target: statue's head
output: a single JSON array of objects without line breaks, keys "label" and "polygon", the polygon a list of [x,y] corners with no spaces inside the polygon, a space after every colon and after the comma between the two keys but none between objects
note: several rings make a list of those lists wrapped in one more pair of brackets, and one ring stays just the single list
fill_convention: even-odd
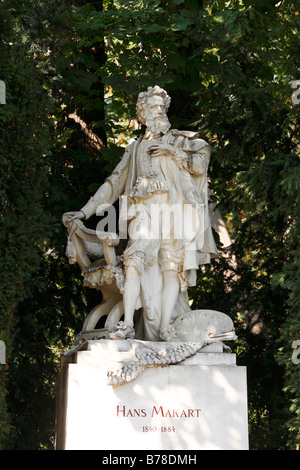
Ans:
[{"label": "statue's head", "polygon": [[147,91],[139,94],[136,106],[137,117],[140,122],[150,128],[153,128],[153,124],[156,120],[157,125],[161,127],[160,131],[164,133],[169,130],[170,126],[169,121],[167,117],[167,112],[169,108],[171,100],[170,96],[168,95],[166,91],[158,86],[153,87],[148,87]]}]

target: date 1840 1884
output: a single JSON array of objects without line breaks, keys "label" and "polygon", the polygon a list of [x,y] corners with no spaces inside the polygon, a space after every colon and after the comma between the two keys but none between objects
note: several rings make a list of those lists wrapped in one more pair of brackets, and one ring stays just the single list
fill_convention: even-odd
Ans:
[{"label": "date 1840 1884", "polygon": [[160,427],[152,426],[143,426],[142,430],[144,431],[142,432],[174,432],[176,431],[174,426],[158,426]]}]

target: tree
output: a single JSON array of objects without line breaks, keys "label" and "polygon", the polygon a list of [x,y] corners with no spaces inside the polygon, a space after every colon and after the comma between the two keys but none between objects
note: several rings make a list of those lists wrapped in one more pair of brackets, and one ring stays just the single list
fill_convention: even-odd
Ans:
[{"label": "tree", "polygon": [[[17,337],[23,333],[24,318],[18,323],[16,311],[23,300],[29,297],[33,287],[39,280],[32,278],[40,266],[49,226],[53,221],[51,215],[44,210],[41,196],[48,181],[48,169],[46,163],[51,131],[48,118],[49,102],[46,93],[40,85],[40,73],[35,65],[26,55],[26,48],[20,37],[20,25],[13,13],[12,4],[0,2],[0,10],[3,21],[2,39],[0,63],[1,78],[6,84],[7,104],[0,107],[1,134],[0,132],[1,158],[1,289],[0,337],[6,343],[7,361],[11,365],[14,350],[18,350],[19,345]],[[7,377],[13,374],[14,367],[9,367],[7,371],[1,371],[0,413],[1,417],[0,437],[2,441],[8,434],[11,424],[8,416],[5,401]],[[34,319],[32,310],[25,321],[28,325]]]}]

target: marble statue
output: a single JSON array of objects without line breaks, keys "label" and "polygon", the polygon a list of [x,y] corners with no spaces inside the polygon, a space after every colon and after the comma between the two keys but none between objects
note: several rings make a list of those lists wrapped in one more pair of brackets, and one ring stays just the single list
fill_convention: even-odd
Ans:
[{"label": "marble statue", "polygon": [[[166,91],[155,85],[139,94],[136,107],[137,118],[146,128],[145,134],[128,145],[121,160],[112,173],[80,211],[63,214],[63,221],[69,232],[67,252],[70,262],[77,262],[81,266],[85,285],[102,291],[103,301],[91,311],[86,320],[80,338],[140,339],[150,341],[180,341],[190,331],[194,342],[197,324],[209,332],[206,338],[200,335],[202,340],[213,337],[233,339],[231,335],[232,323],[221,322],[218,328],[210,323],[212,319],[226,314],[208,316],[204,310],[191,311],[186,290],[195,285],[199,266],[208,263],[218,255],[209,217],[208,202],[207,172],[211,153],[210,146],[194,132],[171,129],[167,114],[171,100]],[[88,229],[83,222],[99,212],[99,208],[115,204],[118,198],[121,203],[119,214],[119,234]],[[97,330],[97,323],[103,314],[107,316],[105,327]],[[125,248],[118,253],[121,232],[126,242]]]}]

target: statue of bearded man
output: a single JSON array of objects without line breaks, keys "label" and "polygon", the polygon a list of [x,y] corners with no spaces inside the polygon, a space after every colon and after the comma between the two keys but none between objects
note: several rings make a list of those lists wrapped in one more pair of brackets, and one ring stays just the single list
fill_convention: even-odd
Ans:
[{"label": "statue of bearded man", "polygon": [[[171,101],[166,91],[156,85],[139,94],[136,107],[138,120],[146,126],[145,134],[128,146],[119,164],[96,193],[80,211],[73,214],[73,218],[87,219],[96,213],[98,206],[104,204],[114,204],[120,196],[126,199],[127,204],[122,204],[120,212],[119,229],[128,233],[128,242],[122,256],[125,276],[124,291],[124,320],[116,325],[115,338],[122,339],[138,337],[145,340],[168,340],[170,324],[182,313],[190,310],[187,295],[187,288],[196,284],[198,268],[218,255],[209,220],[207,189],[207,171],[211,152],[209,145],[194,132],[175,130],[170,130],[171,125],[166,115]],[[134,322],[135,310],[142,308],[142,321],[137,326]]]}]

